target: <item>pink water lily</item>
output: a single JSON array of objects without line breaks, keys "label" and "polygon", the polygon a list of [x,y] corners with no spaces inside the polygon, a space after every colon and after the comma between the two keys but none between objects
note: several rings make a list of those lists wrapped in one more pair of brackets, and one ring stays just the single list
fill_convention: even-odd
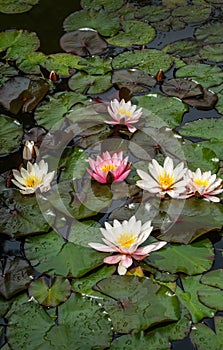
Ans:
[{"label": "pink water lily", "polygon": [[101,154],[101,156],[97,156],[95,160],[89,157],[88,161],[91,169],[87,169],[88,173],[90,174],[92,178],[100,183],[104,183],[119,182],[123,181],[128,175],[130,171],[131,163],[128,162],[128,157],[123,158],[123,151],[119,152],[112,155],[107,151]]},{"label": "pink water lily", "polygon": [[184,166],[183,161],[174,168],[173,160],[169,157],[165,157],[164,164],[162,167],[154,158],[149,164],[148,168],[151,175],[150,175],[143,171],[138,169],[137,172],[141,179],[136,182],[137,186],[150,192],[161,198],[165,197],[166,194],[173,198],[180,198],[180,194],[186,191],[187,180],[184,179],[184,175],[187,170]]},{"label": "pink water lily", "polygon": [[135,126],[131,125],[138,122],[142,114],[142,108],[141,108],[137,110],[137,106],[131,104],[131,101],[126,102],[123,98],[120,102],[116,99],[115,99],[111,101],[110,106],[108,106],[108,111],[113,120],[112,121],[106,120],[105,123],[113,125],[117,125],[119,124],[127,126],[127,127],[130,132],[134,132],[137,130]]},{"label": "pink water lily", "polygon": [[223,192],[223,190],[221,187],[222,179],[218,178],[217,180],[216,178],[216,174],[211,175],[211,171],[202,172],[199,167],[195,172],[188,170],[185,175],[185,178],[188,183],[187,186],[187,191],[184,197],[187,198],[193,196],[197,196],[204,197],[209,200],[215,202],[219,202],[220,200],[219,198],[215,196]]},{"label": "pink water lily", "polygon": [[142,247],[138,248],[139,245],[146,241],[150,234],[153,228],[151,225],[151,220],[142,225],[140,220],[136,221],[135,216],[132,216],[129,221],[125,220],[121,223],[117,220],[113,220],[113,226],[106,222],[105,223],[105,228],[100,228],[101,232],[104,237],[102,239],[105,244],[97,243],[90,242],[89,245],[93,248],[99,251],[104,252],[119,253],[117,254],[106,257],[103,261],[108,264],[118,264],[118,273],[123,276],[127,271],[127,269],[133,264],[133,259],[137,260],[141,260],[148,256],[150,252],[155,251],[163,247],[167,242],[162,241],[153,243]]}]

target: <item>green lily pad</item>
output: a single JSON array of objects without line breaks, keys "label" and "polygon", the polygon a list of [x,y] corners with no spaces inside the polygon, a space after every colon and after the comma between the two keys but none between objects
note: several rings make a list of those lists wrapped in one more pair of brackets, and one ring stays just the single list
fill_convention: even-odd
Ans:
[{"label": "green lily pad", "polygon": [[212,23],[208,23],[202,26],[201,26],[196,29],[194,34],[197,40],[201,41],[203,45],[215,43],[220,43],[222,42],[221,31],[222,27],[222,23],[218,22],[214,22]]},{"label": "green lily pad", "polygon": [[161,270],[170,272],[171,273],[182,272],[191,275],[201,273],[211,268],[213,260],[213,249],[212,245],[209,240],[204,240],[199,242],[188,245],[177,245],[175,244],[168,247],[164,247],[161,252],[153,252],[149,257],[143,260],[148,264],[154,266]]},{"label": "green lily pad", "polygon": [[118,34],[117,35],[112,37],[112,38],[107,39],[107,42],[112,45],[117,46],[123,47],[127,47],[131,46],[135,44],[140,45],[146,44],[150,42],[155,38],[156,34],[155,29],[150,25],[146,23],[135,21],[126,21],[122,23],[122,31]]},{"label": "green lily pad", "polygon": [[201,279],[201,281],[203,284],[219,288],[219,289],[223,289],[223,269],[219,269],[211,271],[210,271],[203,275]]},{"label": "green lily pad", "polygon": [[0,35],[0,52],[6,51],[5,59],[16,59],[22,56],[30,53],[38,49],[40,44],[39,40],[35,32],[29,32],[21,30],[7,30],[9,31],[1,32]]},{"label": "green lily pad", "polygon": [[102,238],[100,229],[101,225],[97,222],[93,220],[84,220],[82,221],[73,221],[70,228],[69,232],[66,238],[69,241],[82,246],[89,247],[88,243],[92,242],[93,238],[95,243],[96,242],[101,243],[101,238]]},{"label": "green lily pad", "polygon": [[111,79],[111,75],[107,74],[102,76],[98,75],[90,75],[84,72],[78,72],[72,76],[69,80],[68,85],[71,90],[74,91],[81,93],[90,94],[97,94],[102,93],[108,90],[108,89],[112,87]]},{"label": "green lily pad", "polygon": [[168,339],[162,335],[161,336],[158,332],[152,335],[143,334],[145,333],[143,332],[139,332],[141,333],[130,335],[123,335],[115,339],[112,343],[110,350],[121,350],[125,349],[132,350],[136,350],[134,349],[141,350],[149,349],[158,350],[169,350],[170,348]]},{"label": "green lily pad", "polygon": [[169,321],[176,321],[179,317],[179,306],[178,301],[173,292],[168,288],[157,284],[146,278],[138,278],[134,276],[112,276],[102,280],[95,285],[94,289],[99,292],[111,298],[101,301],[103,307],[111,319],[115,332],[122,333],[138,332],[146,329],[156,324]]},{"label": "green lily pad", "polygon": [[23,13],[28,11],[31,10],[34,5],[38,4],[39,0],[16,0],[1,0],[0,3],[0,12],[8,14],[14,14]]},{"label": "green lily pad", "polygon": [[92,7],[90,10],[84,9],[71,14],[66,18],[63,24],[64,30],[68,32],[82,28],[86,28],[86,26],[93,29],[97,31],[104,36],[110,36],[115,35],[118,31],[120,27],[120,23],[118,18],[115,13],[109,12],[103,9],[98,10]]},{"label": "green lily pad", "polygon": [[10,189],[2,191],[1,195],[0,204],[0,232],[13,237],[16,236],[25,236],[34,233],[48,232],[49,227],[42,214],[37,203],[35,196],[25,196],[21,194],[18,190],[14,189]]},{"label": "green lily pad", "polygon": [[90,55],[99,54],[104,51],[107,47],[107,42],[94,30],[79,29],[79,30],[68,32],[70,33],[65,33],[60,39],[60,45],[61,47],[64,51],[82,56],[86,56]]},{"label": "green lily pad", "polygon": [[154,75],[161,69],[164,71],[168,70],[172,66],[174,62],[174,58],[167,54],[159,50],[153,49],[146,49],[139,51],[125,52],[115,57],[112,62],[112,65],[114,69],[132,68],[136,68],[144,71],[149,74]]},{"label": "green lily pad", "polygon": [[49,95],[48,101],[44,103],[39,107],[35,111],[35,118],[38,124],[44,127],[49,130],[55,125],[59,129],[60,125],[62,124],[64,115],[70,111],[75,104],[80,103],[87,101],[87,98],[77,93],[69,92],[59,92],[50,97]]},{"label": "green lily pad", "polygon": [[1,62],[0,63],[0,86],[4,84],[7,80],[13,76],[17,75],[17,70],[13,67],[7,64],[5,64]]},{"label": "green lily pad", "polygon": [[122,6],[124,2],[123,0],[113,0],[112,2],[109,0],[81,0],[81,4],[82,8],[87,9],[89,9],[94,8],[99,9],[102,7],[107,9],[108,10],[113,11],[117,10],[122,7]]},{"label": "green lily pad", "polygon": [[9,153],[20,146],[21,144],[22,139],[23,135],[23,130],[21,125],[20,125],[12,119],[11,118],[0,115],[0,152],[1,154],[5,154]]},{"label": "green lily pad", "polygon": [[[182,119],[183,114],[188,110],[188,107],[178,99],[174,97],[170,97],[164,96],[160,94],[150,94],[143,96],[135,97],[135,99],[138,103],[138,107],[142,107],[145,110],[146,126],[150,126],[159,128],[162,126],[169,126],[170,128],[174,128],[180,124]],[[148,116],[146,115],[148,110]]]},{"label": "green lily pad", "polygon": [[52,231],[46,235],[44,235],[28,238],[25,244],[25,251],[27,257],[39,272],[44,273],[48,273],[68,277],[81,277],[103,264],[103,258],[108,254],[97,252],[92,249],[71,243],[65,243],[61,236]]},{"label": "green lily pad", "polygon": [[92,57],[88,57],[79,61],[79,63],[81,66],[81,70],[86,72],[91,75],[103,75],[111,71],[112,69],[111,64],[112,60],[110,57],[104,58],[102,58],[98,56],[94,56]]},{"label": "green lily pad", "polygon": [[214,44],[210,45],[207,45],[200,49],[200,50],[199,54],[202,59],[205,60],[216,62],[222,62],[223,60],[223,52],[222,54],[223,48],[223,44]]},{"label": "green lily pad", "polygon": [[218,230],[222,228],[222,218],[223,212],[222,205],[218,203],[211,203],[197,199],[192,198],[188,199],[180,206],[178,200],[171,200],[171,204],[164,202],[160,209],[161,213],[165,212],[169,219],[169,223],[165,224],[162,224],[161,230],[161,234],[158,235],[158,239],[166,241],[186,244],[190,243],[199,237],[211,231]]},{"label": "green lily pad", "polygon": [[[204,21],[208,18],[211,12],[211,9],[209,5],[204,6],[197,4],[199,5],[192,5],[184,6],[173,9],[172,14],[173,18],[176,19],[177,19],[178,16],[181,20],[182,21],[186,23],[194,23]],[[203,5],[205,4],[204,2]]]},{"label": "green lily pad", "polygon": [[88,166],[88,162],[87,161],[88,157],[85,152],[84,154],[83,149],[82,149],[75,147],[76,148],[69,149],[64,158],[63,156],[60,160],[59,166],[62,170],[61,172],[60,181],[71,179],[79,179],[83,177],[83,176],[86,172],[86,167]]},{"label": "green lily pad", "polygon": [[200,323],[195,324],[192,328],[192,330],[190,336],[191,341],[198,350],[205,350],[210,349],[217,350],[221,350],[223,346],[223,317],[217,316],[215,317],[214,318],[215,330],[213,330],[209,327],[204,324]]},{"label": "green lily pad", "polygon": [[167,18],[170,14],[170,9],[165,6],[153,5],[152,4],[150,5],[144,6],[137,9],[136,12],[136,18],[143,18],[143,20],[147,20],[150,22],[160,22]]},{"label": "green lily pad", "polygon": [[8,258],[5,265],[4,270],[4,274],[0,276],[0,294],[6,298],[6,299],[10,299],[11,298],[18,293],[22,291],[27,289],[31,281],[31,277],[33,273],[33,269],[32,268],[28,263],[27,261],[18,257],[14,257],[16,258]]},{"label": "green lily pad", "polygon": [[70,76],[69,69],[70,68],[81,69],[82,67],[79,63],[80,59],[84,59],[79,56],[73,54],[65,53],[55,53],[57,54],[52,54],[48,56],[45,62],[44,67],[49,71],[54,71],[60,76]]},{"label": "green lily pad", "polygon": [[40,65],[43,66],[47,58],[48,57],[41,52],[32,52],[32,53],[25,55],[21,56],[23,57],[18,58],[16,62],[19,69],[22,71],[26,73],[33,74],[39,74],[40,72]]},{"label": "green lily pad", "polygon": [[204,87],[209,88],[214,85],[219,84],[222,82],[223,74],[222,70],[218,67],[214,65],[208,65],[199,63],[195,64],[186,65],[176,70],[176,77],[187,77],[196,81]]},{"label": "green lily pad", "polygon": [[140,70],[134,69],[130,69],[126,70],[124,69],[122,70],[117,70],[113,71],[112,78],[112,83],[116,85],[120,90],[123,86],[124,87],[128,88],[131,92],[136,93],[140,93],[147,92],[150,86],[151,87],[152,87],[156,85],[156,80],[150,75]]},{"label": "green lily pad", "polygon": [[197,42],[190,40],[180,40],[182,41],[177,41],[169,44],[165,46],[162,50],[163,52],[174,55],[176,57],[190,57],[198,54],[200,49],[200,48]]},{"label": "green lily pad", "polygon": [[52,327],[50,331],[47,334],[47,339],[55,350],[63,349],[68,350],[74,345],[78,349],[82,350],[99,349],[104,349],[109,347],[112,337],[112,325],[104,311],[98,304],[96,301],[82,296],[73,294],[67,301],[58,307],[58,321],[59,325]]},{"label": "green lily pad", "polygon": [[208,148],[212,150],[216,155],[219,160],[223,160],[223,141],[219,140],[214,140],[210,139],[210,140],[202,142],[202,146],[205,148]]},{"label": "green lily pad", "polygon": [[36,301],[37,300],[39,304],[46,306],[56,306],[60,304],[61,302],[65,302],[70,295],[71,291],[71,286],[69,280],[64,278],[65,277],[56,276],[51,279],[49,283],[48,284],[47,278],[43,276],[33,281],[31,284],[29,288],[29,296],[34,297]]},{"label": "green lily pad", "polygon": [[[207,306],[211,308],[216,309],[220,311],[223,310],[222,299],[223,279],[222,280],[223,274],[223,269],[217,269],[219,270],[214,270],[207,273],[201,277],[201,283],[207,285],[207,289],[205,290],[198,291],[198,296],[200,301]],[[217,288],[212,288],[212,287],[216,287]],[[208,287],[211,286],[211,288]]]},{"label": "green lily pad", "polygon": [[191,315],[193,323],[194,322],[198,322],[204,318],[205,317],[213,317],[215,313],[215,310],[208,307],[203,304],[199,301],[198,295],[198,291],[206,290],[207,286],[203,285],[200,281],[201,275],[196,275],[198,276],[189,277],[181,276],[181,280],[183,285],[183,290],[181,290],[178,286],[176,290],[176,295],[177,295],[180,301],[189,311]]},{"label": "green lily pad", "polygon": [[29,349],[34,349],[34,348],[42,350],[46,349],[55,349],[50,343],[45,340],[46,335],[50,329],[54,324],[54,322],[48,314],[44,310],[41,306],[37,304],[32,302],[28,302],[21,305],[16,308],[9,318],[10,325],[7,329],[7,339],[9,344],[11,348],[28,350]]},{"label": "green lily pad", "polygon": [[212,118],[208,119],[199,119],[199,120],[188,123],[187,123],[181,127],[179,131],[182,136],[188,136],[202,138],[205,140],[209,139],[216,140],[222,140],[223,120],[223,118]]}]

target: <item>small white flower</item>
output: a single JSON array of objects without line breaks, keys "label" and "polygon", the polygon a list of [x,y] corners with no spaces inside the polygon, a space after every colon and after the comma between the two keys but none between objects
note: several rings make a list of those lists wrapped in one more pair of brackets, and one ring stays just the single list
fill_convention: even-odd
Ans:
[{"label": "small white flower", "polygon": [[223,190],[221,187],[222,179],[216,179],[216,174],[211,175],[211,171],[201,172],[200,168],[199,168],[194,172],[188,170],[185,175],[185,179],[186,179],[188,183],[187,188],[187,192],[185,196],[185,198],[191,197],[192,196],[197,195],[201,197],[204,197],[209,200],[214,202],[218,202],[220,201],[219,197],[214,196],[220,194]]},{"label": "small white flower", "polygon": [[187,180],[183,178],[185,173],[187,169],[183,167],[184,165],[183,161],[174,168],[173,161],[170,157],[166,157],[164,161],[164,165],[162,167],[154,158],[149,164],[148,168],[151,175],[150,175],[145,172],[141,170],[137,170],[137,174],[142,178],[136,182],[137,186],[148,191],[148,192],[153,193],[157,196],[163,198],[167,194],[173,198],[180,198],[180,194],[186,191]]},{"label": "small white flower", "polygon": [[36,158],[39,154],[39,152],[38,147],[34,145],[34,141],[32,141],[26,140],[23,150],[23,160],[27,160],[28,161],[33,159],[37,159]]},{"label": "small white flower", "polygon": [[108,111],[113,120],[114,121],[105,121],[105,123],[113,125],[121,124],[122,125],[126,125],[129,131],[134,132],[138,129],[132,125],[131,124],[137,123],[139,120],[142,114],[142,108],[136,110],[137,106],[135,105],[131,105],[131,101],[126,102],[123,98],[120,102],[116,99],[115,98],[112,102],[111,100],[110,106],[108,106]]},{"label": "small white flower", "polygon": [[48,164],[43,160],[39,161],[39,165],[36,163],[33,164],[30,162],[27,163],[27,171],[26,169],[22,167],[19,171],[14,169],[13,174],[15,179],[12,179],[12,181],[16,186],[20,188],[20,192],[23,194],[30,194],[35,193],[38,188],[39,188],[41,192],[47,192],[50,188],[50,183],[52,182],[54,175],[54,171],[48,173]]}]

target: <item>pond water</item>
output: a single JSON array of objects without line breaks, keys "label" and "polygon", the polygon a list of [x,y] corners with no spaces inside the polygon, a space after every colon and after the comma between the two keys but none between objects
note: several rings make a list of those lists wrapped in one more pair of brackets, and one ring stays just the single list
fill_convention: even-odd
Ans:
[{"label": "pond water", "polygon": [[[17,13],[23,4],[15,1],[8,9],[14,9],[15,14],[7,14],[7,5],[0,5],[0,84],[0,257],[1,265],[0,288],[0,346],[3,350],[34,349],[91,349],[216,350],[223,349],[223,311],[222,304],[223,249],[222,226],[223,220],[222,193],[217,194],[218,203],[195,195],[187,199],[175,199],[167,195],[162,199],[139,186],[140,171],[148,172],[148,165],[153,158],[162,165],[167,156],[172,158],[176,167],[181,161],[193,172],[200,168],[222,178],[223,150],[222,131],[223,97],[222,72],[223,60],[221,30],[223,1],[186,0],[138,1],[66,0],[65,5],[57,0],[34,0],[29,12]],[[144,223],[152,220],[153,230],[143,245],[165,240],[167,245],[141,260],[134,259],[125,277],[118,273],[117,265],[102,262],[109,255],[89,247],[89,243],[103,243],[100,228],[116,220],[129,220],[133,215]],[[54,176],[49,191],[21,194],[13,181],[15,174],[11,170],[27,166],[24,150],[26,140],[32,140],[39,151],[39,156],[32,155],[31,162],[45,160]],[[121,182],[115,182],[114,165],[103,163],[107,172],[103,183],[99,182],[95,168],[91,179],[86,169],[98,155],[107,152],[123,152],[128,162],[122,170],[128,173]],[[137,124],[111,125],[104,121],[111,120],[107,108],[114,98],[129,100],[143,111]],[[125,230],[125,239],[135,239],[134,234]],[[125,249],[130,243],[125,241]]]}]

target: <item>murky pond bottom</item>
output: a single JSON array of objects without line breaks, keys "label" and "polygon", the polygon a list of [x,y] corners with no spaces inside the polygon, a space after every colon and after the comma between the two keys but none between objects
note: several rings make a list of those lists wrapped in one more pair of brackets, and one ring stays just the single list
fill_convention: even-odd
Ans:
[{"label": "murky pond bottom", "polygon": [[[222,193],[216,193],[216,202],[202,198],[198,193],[188,199],[160,198],[139,185],[141,171],[148,173],[148,164],[152,161],[163,165],[167,158],[172,158],[175,166],[181,162],[194,173],[198,168],[222,178],[223,151],[222,132],[223,128],[222,41],[221,34],[223,1],[121,1],[82,0],[81,3],[67,0],[65,7],[61,2],[41,0],[28,11],[18,14],[0,14],[0,49],[1,53],[0,94],[1,113],[0,124],[0,228],[1,240],[0,313],[1,349],[6,350],[41,348],[48,349],[141,349],[166,350],[221,349],[223,336],[222,282],[223,260],[222,220],[223,216]],[[123,250],[133,246],[139,224],[125,227],[123,236],[113,228],[114,221],[132,220],[133,215],[144,224],[151,220],[153,228],[149,238],[139,241],[143,245],[164,241],[168,243],[141,260],[135,255],[121,253],[123,258],[131,260],[125,276],[119,274],[122,267],[113,243],[109,245],[107,233],[99,228],[105,227]],[[45,160],[54,179],[47,184],[50,190],[29,194],[38,176],[31,177],[23,195],[13,181],[22,167],[27,168],[27,155],[32,163]],[[112,118],[108,111],[111,101],[123,99],[142,109],[141,115],[134,124],[126,120],[136,112],[129,109],[121,121]],[[0,4],[0,11],[19,11],[22,5],[16,2],[8,8]],[[102,244],[102,233],[106,235],[107,250],[93,249],[93,244]],[[25,147],[27,141],[33,142],[32,155]],[[104,172],[98,171],[99,157],[105,158],[101,166]],[[27,174],[23,170],[22,181],[23,186],[27,184]],[[114,172],[121,163],[122,174]],[[205,184],[211,175],[206,173]],[[121,175],[124,181],[115,182]],[[118,113],[124,113],[120,106]]]}]

